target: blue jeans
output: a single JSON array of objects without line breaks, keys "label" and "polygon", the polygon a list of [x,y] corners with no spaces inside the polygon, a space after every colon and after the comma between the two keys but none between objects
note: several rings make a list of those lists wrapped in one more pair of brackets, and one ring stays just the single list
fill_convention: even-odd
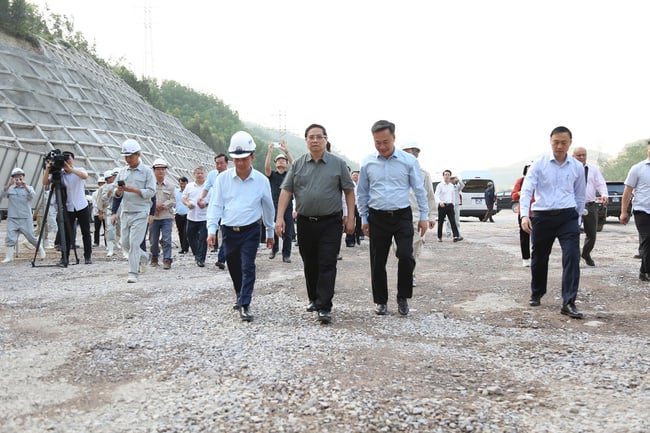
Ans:
[{"label": "blue jeans", "polygon": [[162,219],[158,220],[154,219],[149,229],[149,238],[151,246],[151,251],[152,257],[158,258],[160,252],[159,243],[160,236],[162,231],[162,237],[163,259],[166,260],[172,258],[172,219]]},{"label": "blue jeans", "polygon": [[241,232],[237,232],[222,226],[222,236],[226,263],[233,283],[238,305],[249,305],[251,301],[256,277],[256,268],[255,261],[259,243],[259,230],[255,227]]}]

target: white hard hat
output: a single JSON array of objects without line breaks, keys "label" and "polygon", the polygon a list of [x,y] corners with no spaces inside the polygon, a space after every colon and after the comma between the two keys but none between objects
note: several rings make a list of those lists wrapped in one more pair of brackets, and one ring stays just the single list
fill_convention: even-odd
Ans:
[{"label": "white hard hat", "polygon": [[231,138],[229,147],[228,151],[230,156],[236,159],[240,158],[244,158],[254,153],[256,146],[255,142],[250,134],[244,131],[237,131]]},{"label": "white hard hat", "polygon": [[274,161],[278,161],[280,159],[285,159],[288,163],[288,158],[287,156],[283,154],[280,154],[275,157]]},{"label": "white hard hat", "polygon": [[11,177],[15,176],[16,175],[25,175],[25,173],[21,168],[15,167],[11,172]]},{"label": "white hard hat", "polygon": [[141,149],[140,145],[136,140],[132,139],[128,139],[123,142],[122,147],[121,154],[124,155],[131,155],[141,151]]},{"label": "white hard hat", "polygon": [[114,174],[112,175],[116,175],[120,172],[121,168],[119,167],[115,167],[112,172]]},{"label": "white hard hat", "polygon": [[157,168],[161,167],[166,168],[168,167],[168,163],[163,159],[162,158],[158,158],[154,160],[152,164],[152,168]]},{"label": "white hard hat", "polygon": [[106,183],[105,178],[104,176],[99,176],[98,179],[98,183]]},{"label": "white hard hat", "polygon": [[115,175],[113,170],[106,170],[103,175],[104,179],[107,179]]},{"label": "white hard hat", "polygon": [[417,150],[418,152],[421,150],[417,143],[414,141],[406,141],[408,142],[404,142],[401,147],[402,150],[413,149]]}]

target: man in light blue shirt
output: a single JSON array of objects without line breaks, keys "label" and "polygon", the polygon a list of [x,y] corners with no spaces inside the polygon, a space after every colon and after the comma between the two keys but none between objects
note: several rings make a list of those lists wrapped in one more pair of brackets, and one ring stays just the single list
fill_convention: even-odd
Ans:
[{"label": "man in light blue shirt", "polygon": [[373,299],[376,305],[375,313],[379,315],[386,315],[388,295],[386,265],[391,244],[394,238],[398,263],[397,298],[399,314],[406,316],[409,311],[407,299],[412,297],[415,260],[413,254],[413,243],[414,231],[409,195],[410,189],[414,193],[419,211],[418,233],[423,237],[429,227],[428,220],[429,207],[419,164],[414,156],[395,148],[395,124],[384,120],[379,120],[371,128],[377,153],[367,157],[361,165],[357,190],[359,212],[361,216],[363,233],[370,238],[370,258]]},{"label": "man in light blue shirt", "polygon": [[222,235],[225,258],[237,298],[237,306],[241,320],[250,322],[253,317],[249,311],[256,275],[255,259],[259,243],[259,220],[261,215],[267,232],[266,247],[271,249],[274,242],[274,217],[275,211],[272,200],[270,184],[266,176],[252,167],[254,157],[255,143],[251,135],[243,131],[237,131],[230,140],[229,153],[233,160],[235,167],[227,170],[218,176],[210,195],[207,215],[208,245],[212,248],[216,243],[216,233],[221,219]]},{"label": "man in light blue shirt", "polygon": [[180,246],[179,254],[186,254],[189,250],[189,243],[186,232],[187,226],[187,217],[189,209],[182,201],[182,195],[184,190],[188,183],[188,177],[183,176],[178,179],[179,183],[179,187],[176,191],[175,220],[179,238]]},{"label": "man in light blue shirt", "polygon": [[[535,307],[540,305],[542,296],[546,293],[547,285],[549,256],[555,239],[559,240],[562,251],[562,291],[563,305],[560,313],[579,320],[583,315],[576,309],[575,302],[578,290],[580,277],[580,245],[579,241],[581,216],[585,207],[585,194],[586,184],[583,166],[580,162],[567,154],[572,141],[572,133],[567,127],[559,126],[552,131],[550,140],[552,152],[540,158],[533,163],[524,180],[520,198],[521,228],[531,235],[532,247],[531,272],[531,298],[528,305]],[[536,200],[532,205],[533,217],[529,217],[532,194]]]},{"label": "man in light blue shirt", "polygon": [[625,224],[629,223],[630,216],[628,212],[630,201],[632,201],[633,210],[635,224],[639,235],[639,252],[641,256],[641,265],[639,275],[640,281],[650,281],[650,198],[650,140],[648,140],[648,145],[647,152],[648,158],[634,165],[630,170],[625,181],[625,186],[621,202],[620,223]]}]

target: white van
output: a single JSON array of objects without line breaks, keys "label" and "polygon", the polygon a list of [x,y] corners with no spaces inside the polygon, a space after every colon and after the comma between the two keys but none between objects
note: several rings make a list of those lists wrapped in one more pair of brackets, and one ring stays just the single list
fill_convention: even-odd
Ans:
[{"label": "white van", "polygon": [[[484,194],[488,183],[491,182],[494,184],[493,180],[487,178],[476,177],[472,178],[462,178],[465,185],[461,193],[460,217],[476,217],[480,219],[484,217],[487,210],[485,203]],[[493,214],[498,213],[497,201],[495,200]]]}]

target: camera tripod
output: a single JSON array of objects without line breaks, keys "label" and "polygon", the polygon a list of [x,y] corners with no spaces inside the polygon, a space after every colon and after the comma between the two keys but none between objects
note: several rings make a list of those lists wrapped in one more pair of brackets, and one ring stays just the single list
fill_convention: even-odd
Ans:
[{"label": "camera tripod", "polygon": [[[53,177],[50,185],[50,189],[42,221],[35,253],[31,263],[33,268],[37,266],[35,263],[37,254],[42,241],[43,234],[46,224],[51,201],[54,193],[56,200],[56,217],[58,229],[60,236],[60,247],[62,255],[62,259],[59,263],[52,265],[39,265],[42,266],[60,266],[67,268],[69,263],[68,244],[67,236],[70,229],[68,223],[65,211],[63,207],[63,198],[61,180],[60,178]],[[71,242],[75,255],[76,264],[80,264],[75,243]]]}]

